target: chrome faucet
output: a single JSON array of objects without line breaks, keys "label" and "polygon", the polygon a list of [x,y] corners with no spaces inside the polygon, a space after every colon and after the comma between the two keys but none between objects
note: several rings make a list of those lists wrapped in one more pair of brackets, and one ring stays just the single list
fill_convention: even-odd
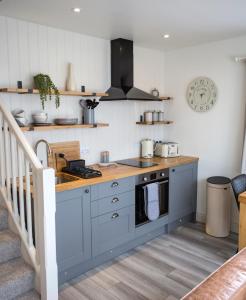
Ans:
[{"label": "chrome faucet", "polygon": [[[34,147],[34,150],[37,156],[38,145],[41,143],[44,143],[46,146],[47,162],[47,167],[48,165],[48,156],[51,155],[51,149],[49,144],[46,140],[42,139],[41,139],[37,141]],[[42,164],[42,161],[41,162]]]}]

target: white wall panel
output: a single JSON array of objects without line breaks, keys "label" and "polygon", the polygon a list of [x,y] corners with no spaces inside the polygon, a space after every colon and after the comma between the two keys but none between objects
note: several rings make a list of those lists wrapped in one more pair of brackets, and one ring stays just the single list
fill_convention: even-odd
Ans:
[{"label": "white wall panel", "polygon": [[[110,86],[110,41],[48,27],[36,24],[5,17],[0,17],[0,34],[1,38],[0,57],[0,87],[15,87],[18,80],[23,80],[23,87],[33,87],[33,76],[38,73],[48,73],[59,88],[64,90],[67,74],[67,66],[69,62],[73,63],[77,87],[78,91],[81,85],[85,85],[87,90],[104,91]],[[111,159],[119,159],[139,155],[139,141],[146,137],[160,140],[165,138],[165,127],[142,127],[135,124],[139,119],[139,115],[148,109],[166,109],[167,104],[159,103],[128,102],[117,102],[101,103],[96,111],[97,122],[106,122],[110,123],[110,128],[88,129],[76,129],[53,131],[40,133],[32,132],[25,134],[32,145],[40,138],[44,138],[51,142],[56,142],[74,140],[79,140],[81,144],[81,149],[88,149],[89,153],[83,156],[89,163],[98,162],[100,155],[100,151],[109,150],[111,155]],[[164,89],[164,56],[162,52],[138,47],[134,47],[135,85],[149,92],[153,87],[157,87],[162,93]],[[56,111],[54,101],[46,103],[45,111],[48,113],[50,122],[56,117],[78,117],[81,121],[81,110],[78,97],[61,97],[61,107]],[[0,98],[8,104],[10,109],[23,108],[31,122],[31,114],[41,110],[39,95],[19,95],[1,94]]]}]

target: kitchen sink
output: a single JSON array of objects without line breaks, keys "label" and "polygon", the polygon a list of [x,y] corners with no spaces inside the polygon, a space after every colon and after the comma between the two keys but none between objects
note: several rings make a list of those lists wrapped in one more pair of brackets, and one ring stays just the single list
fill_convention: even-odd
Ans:
[{"label": "kitchen sink", "polygon": [[57,174],[55,178],[55,183],[56,185],[65,183],[75,181],[80,179],[72,176],[71,176],[63,174]]}]

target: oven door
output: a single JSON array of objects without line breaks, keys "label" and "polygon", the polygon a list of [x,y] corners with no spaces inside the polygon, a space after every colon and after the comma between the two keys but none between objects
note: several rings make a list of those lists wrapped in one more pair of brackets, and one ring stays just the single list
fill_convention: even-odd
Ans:
[{"label": "oven door", "polygon": [[[135,222],[136,226],[139,226],[144,224],[145,223],[150,222],[145,212],[145,208],[146,198],[145,187],[147,184],[136,185],[136,195],[135,199],[136,203],[135,204]],[[159,189],[159,198],[160,216],[166,215],[168,212],[169,187],[169,181],[170,180],[166,179],[164,180],[156,181],[154,182],[158,183]]]}]

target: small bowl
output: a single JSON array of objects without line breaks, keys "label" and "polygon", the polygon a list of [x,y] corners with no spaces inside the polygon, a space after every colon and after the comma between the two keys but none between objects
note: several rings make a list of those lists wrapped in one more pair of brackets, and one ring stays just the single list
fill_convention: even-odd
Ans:
[{"label": "small bowl", "polygon": [[48,118],[48,115],[46,114],[44,115],[32,115],[32,116],[34,123],[43,123],[47,122]]},{"label": "small bowl", "polygon": [[15,119],[19,125],[25,126],[27,123],[27,119],[23,117],[15,117]]},{"label": "small bowl", "polygon": [[43,112],[39,112],[32,114],[32,116],[47,116],[47,113]]}]

